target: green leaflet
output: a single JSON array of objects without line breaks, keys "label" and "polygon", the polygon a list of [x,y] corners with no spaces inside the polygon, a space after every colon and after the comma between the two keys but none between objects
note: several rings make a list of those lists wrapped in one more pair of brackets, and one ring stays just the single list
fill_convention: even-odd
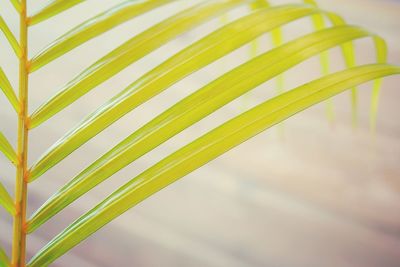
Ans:
[{"label": "green leaflet", "polygon": [[3,92],[16,112],[18,113],[19,111],[19,103],[17,97],[13,88],[7,77],[1,68],[0,69],[0,87]]},{"label": "green leaflet", "polygon": [[9,267],[10,265],[10,261],[7,255],[2,247],[0,247],[0,267]]},{"label": "green leaflet", "polygon": [[[266,8],[271,6],[268,1],[264,0],[256,0],[251,4],[250,9],[251,10],[256,10],[262,8]],[[249,52],[250,58],[257,56],[259,48],[259,41],[257,38],[250,43],[250,50]]]},{"label": "green leaflet", "polygon": [[[330,70],[329,57],[329,51],[325,51],[321,53],[320,58],[321,68],[322,66],[321,73],[322,75],[326,75],[329,74]],[[326,25],[323,17],[319,15],[315,15],[311,17],[313,22],[315,29],[320,30],[326,28]],[[326,107],[326,111],[327,117],[332,123],[334,120],[335,115],[334,108],[333,99],[328,99],[327,102]],[[304,0],[305,3],[308,3],[317,6],[317,4],[312,0]],[[354,114],[355,107],[353,102],[353,119],[355,116],[355,112]],[[354,53],[352,56],[354,57]],[[353,66],[349,66],[347,67],[351,67]]]},{"label": "green leaflet", "polygon": [[243,142],[272,126],[311,106],[327,99],[352,87],[377,78],[389,75],[400,74],[400,67],[383,64],[373,64],[354,68],[329,75],[299,87],[267,101],[225,123],[180,149],[137,176],[120,188],[91,210],[78,219],[53,239],[32,258],[28,266],[33,267],[46,266],[102,227],[140,202],[165,187]]},{"label": "green leaflet", "polygon": [[[356,65],[355,58],[354,46],[351,42],[343,45],[343,50],[345,57],[345,62],[347,67],[353,67]],[[358,119],[358,97],[357,88],[351,88],[351,95],[352,117],[353,125],[356,126]],[[323,75],[329,73],[329,57],[328,53],[324,54],[321,54],[321,63],[323,67],[322,71]],[[334,109],[332,99],[328,99],[327,108],[327,116],[332,122],[334,118]],[[314,25],[318,28],[325,28],[325,23],[322,17],[318,16],[314,16]],[[378,53],[378,62],[382,63],[386,63],[386,56],[384,56],[384,53]],[[304,2],[317,6],[316,2],[313,0],[304,0]],[[377,88],[378,91],[380,86],[375,84],[374,88]]]},{"label": "green leaflet", "polygon": [[[28,223],[28,233],[33,231],[73,201],[116,172],[186,128],[248,91],[299,63],[320,52],[353,39],[369,36],[368,32],[356,27],[345,26],[338,27],[307,35],[268,52],[249,62],[229,72],[213,82],[184,99],[139,129],[79,174],[57,192],[41,207],[36,211]],[[248,76],[252,77],[251,81],[246,80]],[[142,99],[139,94],[135,99]]]},{"label": "green leaflet", "polygon": [[2,17],[0,15],[0,29],[4,34],[9,43],[17,56],[20,57],[21,55],[21,49],[18,43],[18,42],[9,28]]},{"label": "green leaflet", "polygon": [[[271,34],[273,46],[278,47],[282,45],[283,43],[283,34],[281,29],[279,28],[275,29],[274,29]],[[279,94],[283,93],[284,89],[284,79],[283,74],[281,74],[276,77],[277,81],[276,82],[277,91],[277,94]]]},{"label": "green leaflet", "polygon": [[382,79],[376,79],[378,80],[374,81],[373,89],[371,98],[370,117],[370,129],[373,134],[375,134],[376,128],[377,119],[379,100],[381,87],[383,82]]},{"label": "green leaflet", "polygon": [[13,164],[17,164],[17,156],[13,148],[6,138],[3,134],[4,133],[0,132],[0,152],[2,152]]},{"label": "green leaflet", "polygon": [[[283,32],[281,28],[275,28],[271,33],[271,35],[272,43],[274,47],[278,47],[282,45],[284,43],[283,38]],[[276,76],[276,93],[277,95],[281,94],[285,91],[284,88],[284,73],[282,73]],[[284,136],[284,132],[283,123],[277,128],[280,136],[282,139]]]},{"label": "green leaflet", "polygon": [[[30,181],[34,180],[63,159],[80,146],[131,110],[167,88],[187,75],[195,71],[217,59],[221,56],[231,51],[237,47],[267,30],[249,25],[249,27],[242,26],[251,22],[240,20],[219,30],[209,36],[204,38],[145,75],[131,85],[119,94],[86,118],[73,129],[58,141],[32,166],[31,171]],[[307,11],[322,12],[309,6],[299,5],[291,5],[287,6],[275,7],[259,12],[271,12],[266,15],[271,15],[275,14],[274,19],[261,17],[263,23],[259,22],[260,27],[273,28],[268,23],[278,26],[293,20],[302,16],[306,16]],[[336,25],[342,25],[343,21],[338,16],[328,13],[329,19]],[[238,39],[233,38],[231,32],[231,27],[237,28],[243,30]],[[158,83],[160,87],[156,90],[150,88],[146,90],[139,90],[145,86],[156,86],[148,82]],[[288,8],[293,10],[294,14],[288,9],[288,13],[280,15],[275,12],[283,12]],[[220,49],[213,49],[216,44],[216,39]],[[229,44],[229,46],[223,45],[224,38]],[[198,53],[204,51],[209,53],[204,55]],[[204,49],[208,46],[208,50]]]},{"label": "green leaflet", "polygon": [[113,76],[131,64],[172,39],[194,27],[214,17],[218,16],[231,9],[247,2],[246,0],[213,0],[204,2],[177,14],[152,27],[126,42],[122,45],[108,54],[84,71],[70,82],[58,93],[47,101],[34,112],[31,117],[31,128],[36,127],[56,114],[68,106],[95,87]]},{"label": "green leaflet", "polygon": [[[370,117],[370,127],[372,132],[376,131],[375,130],[378,110],[379,96],[382,83],[382,79],[378,79],[374,81],[373,90],[371,98]],[[354,45],[351,43],[347,43],[342,46],[343,52],[345,56],[345,62],[347,67],[353,67],[356,65],[355,58]],[[387,63],[387,48],[386,44],[384,40],[379,40],[378,43],[376,41],[377,57],[377,62],[382,63]],[[358,103],[358,98],[357,87],[351,89],[352,116],[353,125],[357,126],[358,117],[357,113]],[[326,74],[329,69],[327,63],[327,55],[322,55],[321,61],[325,70],[322,71]],[[314,22],[317,27],[324,27],[324,23],[322,19],[317,16]],[[304,2],[312,5],[317,6],[316,2],[313,0],[304,0]],[[333,113],[329,110],[333,106],[328,106],[328,116],[332,117]],[[344,23],[343,19],[341,23]]]},{"label": "green leaflet", "polygon": [[[30,181],[34,180],[92,137],[120,118],[125,114],[186,76],[223,56],[272,28],[296,19],[319,11],[311,7],[299,5],[289,5],[285,6],[263,9],[228,25],[205,37],[171,58],[136,81],[92,114],[53,145],[45,155],[32,166],[31,171]],[[240,32],[236,37],[232,32]],[[140,89],[143,87],[147,89]]]},{"label": "green leaflet", "polygon": [[19,0],[10,0],[10,1],[14,7],[17,12],[21,12],[21,2],[20,4]]},{"label": "green leaflet", "polygon": [[[273,46],[277,47],[283,44],[283,33],[282,28],[278,27],[274,29],[273,29],[271,33],[271,37]],[[284,92],[284,73],[280,74],[276,77],[276,88],[277,94],[280,94]],[[256,56],[257,56],[259,48],[259,44],[258,40],[256,40],[251,43],[250,53],[250,57],[252,58]],[[257,4],[259,5],[263,5],[267,6],[271,4],[268,1],[264,0],[258,0]],[[283,131],[281,131],[283,128],[279,128],[280,132],[283,133]],[[323,16],[322,13],[321,16]]]},{"label": "green leaflet", "polygon": [[15,213],[15,208],[14,203],[11,197],[0,181],[0,206],[2,206],[12,215],[16,214]]},{"label": "green leaflet", "polygon": [[72,7],[85,1],[86,0],[53,0],[53,1],[37,13],[30,17],[29,16],[28,24],[30,25],[34,25],[39,23],[59,14],[60,13]]},{"label": "green leaflet", "polygon": [[30,73],[35,71],[82,44],[131,19],[172,1],[173,0],[134,1],[130,0],[122,3],[84,22],[55,40],[42,51],[31,59]]},{"label": "green leaflet", "polygon": [[[378,79],[374,81],[371,99],[370,116],[370,128],[373,133],[375,133],[376,127],[379,100],[380,92],[382,84],[382,79]],[[383,44],[376,48],[378,49],[377,54],[378,54],[377,59],[379,63],[385,63],[387,60],[387,48],[386,43],[382,40]]]},{"label": "green leaflet", "polygon": [[[199,51],[207,51],[203,45],[208,43],[200,40],[197,44],[190,47],[183,52],[174,57],[175,61],[170,60],[160,66],[147,74],[132,84],[126,89],[96,111],[58,141],[32,166],[31,171],[30,181],[34,180],[56,164],[88,140],[117,120],[131,110],[192,72],[206,65],[239,46],[233,43],[228,46],[223,46],[219,44],[225,52],[220,54],[214,53],[214,49],[209,51],[208,54],[198,56],[196,61],[194,55],[198,55]],[[293,20],[307,10],[309,11],[313,7],[301,5],[288,5],[290,6],[275,7],[270,9],[263,9],[267,12],[280,12],[281,9],[292,8],[298,8],[297,12],[301,12],[298,14],[293,13],[294,18],[289,18],[293,14],[289,13],[285,16],[276,14],[283,21],[276,24],[277,26]],[[215,39],[222,41],[223,37],[233,38],[229,29],[224,28],[203,39],[211,41],[212,45],[216,42]],[[157,81],[162,87],[150,94],[148,93],[139,95],[139,88],[148,84],[150,80],[154,82]],[[248,34],[253,34],[248,40],[250,40],[256,36],[248,28],[243,26],[245,22],[234,22],[240,26],[235,26],[247,31],[242,33],[243,39]],[[328,14],[329,18],[336,24],[340,25],[343,23],[340,18],[332,14]],[[265,19],[265,22],[260,26],[267,26],[267,30],[269,25],[264,23],[276,23],[271,20]],[[179,71],[179,75],[173,72],[168,74],[172,70]],[[312,9],[316,12],[321,12],[316,9]],[[239,39],[235,42],[244,42]],[[192,66],[186,67],[189,62]],[[255,26],[253,30],[258,30]],[[209,49],[214,48],[210,45]],[[190,63],[187,59],[191,59]]]}]

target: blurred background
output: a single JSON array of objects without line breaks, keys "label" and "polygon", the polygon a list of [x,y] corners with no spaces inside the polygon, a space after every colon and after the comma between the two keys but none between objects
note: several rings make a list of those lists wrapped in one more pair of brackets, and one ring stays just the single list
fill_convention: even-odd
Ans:
[{"label": "blurred background", "polygon": [[[371,82],[360,87],[359,122],[357,127],[352,127],[350,93],[346,92],[334,98],[335,117],[332,123],[326,118],[326,104],[318,105],[259,135],[151,197],[111,223],[51,265],[63,267],[117,266],[212,267],[226,266],[307,267],[361,266],[400,267],[400,150],[399,89],[400,77],[385,78],[381,99],[377,134],[373,137],[368,128]],[[136,129],[182,98],[229,70],[249,59],[249,46],[245,46],[185,79],[129,114],[69,156],[65,160],[29,186],[29,215],[54,192],[80,171]],[[170,153],[219,124],[274,95],[276,91],[276,80],[271,80],[181,133],[115,175],[59,214],[28,238],[28,257],[30,257],[70,223],[120,186]],[[178,51],[229,21],[248,14],[248,8],[242,7],[231,11],[224,19],[216,18],[168,43],[121,72],[30,133],[29,159],[31,164],[52,144],[84,117],[136,79]],[[31,112],[69,81],[96,60],[134,35],[154,24],[199,1],[195,0],[180,0],[130,21],[74,50],[33,74],[30,81],[29,108]],[[349,23],[360,25],[384,37],[389,44],[389,62],[400,64],[400,0],[317,0],[321,8],[340,13]],[[58,36],[87,19],[122,1],[116,0],[89,0],[30,30],[30,57],[37,53]],[[320,76],[319,57],[314,57],[285,73],[285,89],[288,90]],[[15,145],[17,124],[14,113],[2,96],[0,102],[0,129]],[[4,37],[0,34],[0,64],[15,86],[17,83],[17,62]],[[285,42],[312,31],[310,18],[297,21],[283,28]],[[374,62],[374,48],[370,39],[356,41],[358,63]],[[8,215],[0,208],[0,242],[9,252],[12,223]],[[14,169],[2,155],[0,161],[0,180],[13,193]],[[8,0],[0,0],[0,13],[17,35],[18,20]],[[331,49],[332,71],[344,69],[339,49]],[[259,39],[259,54],[271,48],[270,35],[265,35]],[[29,0],[29,9],[32,14],[50,2],[43,0]],[[275,0],[273,4],[292,2]]]}]

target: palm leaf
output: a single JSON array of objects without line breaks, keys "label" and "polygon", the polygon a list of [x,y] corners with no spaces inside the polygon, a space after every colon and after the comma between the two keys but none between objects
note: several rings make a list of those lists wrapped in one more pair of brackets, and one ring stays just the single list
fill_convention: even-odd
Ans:
[{"label": "palm leaf", "polygon": [[162,5],[169,3],[171,0],[136,1],[130,0],[113,7],[106,11],[84,22],[65,34],[59,37],[38,54],[31,59],[30,71],[33,72],[39,69],[52,61],[91,39],[100,35],[120,24]]},{"label": "palm leaf", "polygon": [[[325,51],[321,53],[320,57],[321,67],[321,71],[322,75],[326,75],[329,74],[330,70],[329,71],[330,66],[329,61],[329,51]],[[312,20],[315,28],[319,30],[326,28],[326,24],[324,18],[320,15],[317,14],[312,16]],[[328,119],[332,122],[334,119],[335,113],[334,115],[334,110],[333,99],[328,99],[326,110],[327,110],[327,115]],[[313,0],[305,0],[304,2],[317,6],[316,2]],[[350,67],[354,67],[352,66],[347,66]],[[353,106],[354,108],[354,104],[353,102]],[[353,111],[354,113],[354,109],[353,107]]]},{"label": "palm leaf", "polygon": [[17,156],[13,148],[1,131],[0,133],[0,152],[2,152],[12,163],[17,164]]},{"label": "palm leaf", "polygon": [[[56,193],[34,214],[28,225],[28,231],[31,232],[53,216],[63,208],[101,182],[133,161],[178,133],[251,89],[283,72],[293,66],[324,50],[354,39],[369,36],[369,33],[359,28],[347,26],[342,26],[322,31],[298,39],[264,54],[258,58],[233,70],[176,104],[128,137],[82,172]],[[254,76],[250,81],[244,77]],[[136,95],[136,99],[142,99],[141,95]]]},{"label": "palm leaf", "polygon": [[19,0],[10,0],[10,1],[14,7],[17,12],[20,13],[21,11],[21,4]]},{"label": "palm leaf", "polygon": [[[370,115],[370,127],[373,133],[375,130],[376,124],[378,111],[379,97],[382,84],[382,79],[376,79],[374,82],[371,100]],[[385,63],[387,60],[387,47],[385,42],[383,42],[380,46],[376,46],[377,52],[377,62],[381,63]]]},{"label": "palm leaf", "polygon": [[85,1],[86,0],[54,0],[37,13],[32,16],[28,18],[28,24],[31,25],[37,24],[50,18],[57,15],[66,10],[72,7]]},{"label": "palm leaf", "polygon": [[128,41],[108,54],[84,71],[70,82],[58,93],[47,101],[32,114],[30,128],[36,127],[75,101],[95,87],[113,76],[131,64],[175,37],[192,28],[237,6],[246,2],[245,0],[234,0],[230,1],[218,0],[204,2],[177,14],[154,26]]},{"label": "palm leaf", "polygon": [[4,34],[10,45],[14,51],[17,56],[20,57],[21,55],[21,49],[18,43],[18,42],[11,31],[2,17],[0,15],[0,29]]},{"label": "palm leaf", "polygon": [[[55,144],[37,163],[33,164],[31,171],[30,181],[34,180],[88,140],[131,110],[184,77],[214,61],[237,48],[261,34],[277,26],[318,11],[318,10],[307,7],[293,6],[282,6],[284,7],[266,8],[228,25],[204,38],[187,48],[145,75],[136,81],[104,105],[94,112]],[[159,84],[159,89],[155,90],[153,84]],[[266,20],[270,16],[277,20]],[[237,36],[231,34],[236,31]]]},{"label": "palm leaf", "polygon": [[10,266],[10,262],[8,257],[4,250],[0,246],[0,267],[8,267]]},{"label": "palm leaf", "polygon": [[13,201],[11,197],[0,181],[0,205],[4,207],[11,215],[14,215],[15,213],[15,207]]},{"label": "palm leaf", "polygon": [[395,66],[378,64],[352,68],[344,71],[329,75],[299,87],[265,102],[225,123],[175,152],[136,177],[113,193],[91,210],[79,218],[53,239],[30,260],[28,267],[46,266],[96,231],[137,204],[153,194],[241,143],[268,128],[311,106],[342,92],[349,88],[380,77],[396,74],[400,74],[400,68]]},{"label": "palm leaf", "polygon": [[19,110],[19,102],[15,93],[14,89],[13,89],[11,84],[8,79],[3,70],[0,67],[0,87],[4,94],[7,98],[14,109],[18,114]]},{"label": "palm leaf", "polygon": [[[204,38],[176,55],[169,60],[148,73],[136,81],[104,105],[94,112],[58,141],[32,166],[31,171],[30,181],[34,180],[59,162],[91,138],[133,109],[147,100],[166,89],[174,83],[182,79],[186,76],[223,56],[259,35],[269,30],[294,20],[320,11],[309,6],[299,5],[288,5],[290,6],[270,7],[265,8],[228,25]],[[342,25],[343,21],[337,16],[333,14],[327,15],[335,25]],[[240,34],[239,38],[232,35],[232,30]],[[158,90],[153,89],[157,82],[161,86]],[[352,56],[345,53],[345,57]],[[268,20],[269,16],[274,19]]]},{"label": "palm leaf", "polygon": [[[357,101],[356,86],[374,79],[370,119],[371,128],[375,125],[382,77],[400,73],[400,67],[386,64],[387,50],[385,42],[378,36],[359,27],[346,25],[345,21],[338,15],[318,9],[314,0],[304,0],[302,4],[270,5],[266,0],[205,0],[173,15],[138,34],[99,59],[61,88],[59,92],[40,105],[32,114],[28,115],[28,79],[38,70],[83,44],[125,22],[176,1],[172,0],[127,0],[85,21],[53,41],[34,57],[28,58],[28,28],[65,12],[85,0],[54,0],[35,14],[28,16],[26,0],[9,0],[20,16],[20,40],[16,39],[5,21],[0,16],[0,28],[19,60],[19,96],[15,91],[4,71],[0,68],[0,88],[18,116],[17,152],[0,131],[0,151],[16,166],[15,200],[0,182],[0,204],[14,219],[11,263],[4,250],[0,248],[0,266],[31,267],[47,266],[98,230],[137,204],[158,191],[261,132],[305,109],[330,98],[350,88],[352,92],[353,116],[355,120]],[[234,68],[173,105],[127,137],[83,170],[55,193],[27,220],[27,208],[28,182],[33,182],[81,146],[128,113],[154,97],[184,78],[249,43],[253,46],[251,60]],[[231,119],[179,149],[132,179],[74,222],[55,237],[30,259],[26,266],[26,235],[33,232],[70,204],[116,173],[155,148],[261,84],[272,79],[277,79],[278,95]],[[66,133],[29,167],[28,165],[29,131],[45,122],[103,83],[143,57],[177,37],[218,16],[227,16],[227,12],[239,7],[250,7],[250,13],[219,28],[175,54],[142,76],[90,114]],[[315,55],[320,55],[322,77],[284,93],[283,74],[291,68]],[[374,39],[377,55],[376,64],[356,66],[353,41],[362,38]],[[311,17],[315,31],[284,44],[281,27],[303,17]],[[341,47],[346,66],[345,70],[330,74],[328,50],[337,46]],[[270,32],[274,48],[259,55],[257,37]],[[331,27],[325,26],[325,17],[332,23]]]}]

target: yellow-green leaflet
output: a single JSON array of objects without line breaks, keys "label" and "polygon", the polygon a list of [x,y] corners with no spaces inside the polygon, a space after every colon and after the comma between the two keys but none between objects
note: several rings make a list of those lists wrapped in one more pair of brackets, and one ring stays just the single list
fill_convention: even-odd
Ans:
[{"label": "yellow-green leaflet", "polygon": [[17,162],[17,156],[13,148],[1,131],[0,134],[0,152],[1,152],[14,164],[18,163]]},{"label": "yellow-green leaflet", "polygon": [[15,213],[15,208],[14,203],[11,197],[1,182],[0,183],[0,206],[2,206],[12,215],[16,214]]},{"label": "yellow-green leaflet", "polygon": [[380,93],[381,88],[382,84],[382,79],[378,79],[374,81],[374,82],[371,100],[370,115],[370,128],[371,132],[375,133],[376,129],[376,125],[377,119],[378,109]]},{"label": "yellow-green leaflet", "polygon": [[[325,75],[329,74],[330,70],[329,57],[329,51],[325,51],[320,54],[321,69],[321,75]],[[326,25],[323,17],[317,14],[312,16],[312,19],[315,29],[320,30],[326,28]],[[334,120],[334,116],[335,118],[333,99],[329,99],[327,100],[326,111],[327,117],[332,123]],[[304,0],[305,3],[308,3],[317,6],[316,2],[312,0]],[[354,113],[354,104],[353,106],[353,115]],[[351,67],[353,66],[349,66],[347,67]]]},{"label": "yellow-green leaflet", "polygon": [[[253,60],[238,67],[179,102],[132,134],[75,177],[56,193],[41,207],[37,210],[28,222],[28,233],[33,231],[73,201],[122,168],[196,122],[243,94],[297,64],[320,52],[353,39],[369,36],[369,33],[357,27],[347,26],[340,26],[334,28],[307,35],[261,55]],[[252,76],[251,82],[244,78]]]},{"label": "yellow-green leaflet", "polygon": [[[270,7],[270,5],[268,1],[264,0],[255,0],[250,6],[250,10],[256,10],[260,8]],[[249,55],[250,53],[250,58],[257,56],[259,47],[259,41],[257,38],[251,42],[250,44],[250,48]]]},{"label": "yellow-green leaflet", "polygon": [[373,64],[350,69],[329,75],[301,86],[267,101],[223,124],[175,152],[134,178],[112,194],[91,210],[78,219],[53,239],[32,258],[28,266],[33,267],[46,266],[65,253],[97,230],[151,195],[229,150],[257,134],[272,126],[309,107],[359,84],[381,77],[400,73],[400,67],[383,64]]},{"label": "yellow-green leaflet", "polygon": [[2,247],[0,247],[0,267],[9,267],[10,265],[10,261],[7,255]]},{"label": "yellow-green leaflet", "polygon": [[86,0],[53,0],[53,1],[37,13],[32,16],[28,18],[28,24],[31,25],[37,24],[50,18],[57,15],[62,12],[72,7],[85,1]]},{"label": "yellow-green leaflet", "polygon": [[14,109],[18,114],[19,108],[19,103],[17,97],[13,88],[7,77],[3,71],[1,67],[0,70],[0,87],[4,94],[7,98]]},{"label": "yellow-green leaflet", "polygon": [[[130,111],[136,107],[191,73],[201,68],[270,29],[310,14],[321,11],[310,6],[306,6],[299,4],[266,8],[255,12],[220,29],[185,49],[148,73],[136,81],[85,119],[58,141],[32,166],[31,171],[30,181],[33,181],[68,155],[88,140]],[[341,21],[337,22],[338,17],[328,13],[330,19],[336,23],[341,25]],[[232,31],[236,32],[240,31],[240,34],[232,35]]]},{"label": "yellow-green leaflet", "polygon": [[[282,28],[278,27],[274,29],[273,29],[271,33],[271,37],[273,46],[277,47],[283,44],[283,33]],[[276,77],[276,90],[277,94],[280,94],[284,92],[284,73],[280,74]],[[250,56],[251,58],[257,56],[259,47],[258,40],[252,42],[250,52]],[[264,0],[260,0],[256,2],[259,5],[270,5],[269,1]],[[284,128],[280,128],[281,131]],[[305,3],[307,3],[306,0]]]},{"label": "yellow-green leaflet", "polygon": [[228,11],[229,10],[247,2],[246,0],[233,0],[229,1],[223,0],[206,1],[173,16],[156,25],[136,36],[108,54],[84,71],[61,89],[61,91],[47,101],[32,114],[30,127],[34,128],[53,116],[88,92],[95,87],[116,74],[131,64],[162,45],[172,39],[194,27]]},{"label": "yellow-green leaflet", "polygon": [[19,0],[10,0],[10,1],[14,7],[17,12],[21,12],[21,2],[20,4]]},{"label": "yellow-green leaflet", "polygon": [[[382,79],[378,79],[374,81],[373,90],[371,99],[370,120],[370,126],[372,131],[375,131],[378,110],[379,96],[380,91],[382,84]],[[345,60],[347,67],[353,67],[356,65],[355,58],[354,45],[351,43],[345,43],[342,48],[345,55]],[[352,112],[352,116],[353,124],[357,126],[358,116],[358,97],[357,88],[352,88],[351,93]],[[387,49],[386,44],[382,39],[381,43],[377,47],[377,62],[382,63],[387,63]],[[321,60],[323,67],[323,73],[327,74],[329,70],[328,65],[328,55],[322,55]],[[314,22],[319,29],[325,27],[323,19],[316,14]],[[313,0],[304,0],[304,2],[317,6],[316,2]],[[333,107],[328,105],[328,115],[329,117],[333,116],[332,110],[329,110]]]},{"label": "yellow-green leaflet", "polygon": [[30,72],[34,72],[52,61],[68,52],[84,43],[129,20],[133,18],[155,9],[155,8],[173,1],[171,0],[134,1],[130,0],[122,3],[84,22],[60,37],[55,40],[42,51],[31,59]]},{"label": "yellow-green leaflet", "polygon": [[[45,155],[32,166],[31,171],[30,181],[34,180],[69,154],[85,142],[128,112],[191,73],[203,67],[244,44],[261,34],[277,26],[307,15],[320,11],[314,8],[295,5],[277,7],[264,9],[231,23],[198,41],[140,78],[92,114],[53,145]],[[231,34],[235,32],[238,34]]]},{"label": "yellow-green leaflet", "polygon": [[[373,133],[375,132],[377,117],[378,111],[379,97],[382,84],[382,79],[376,79],[373,85],[373,89],[371,98],[370,117],[370,128]],[[377,54],[378,52],[377,61],[380,63],[386,63],[387,59],[387,48],[386,43],[382,40],[383,44],[376,48],[378,49]]]},{"label": "yellow-green leaflet", "polygon": [[[282,29],[278,28],[276,29],[274,29],[271,34],[273,46],[278,47],[283,44],[283,36]],[[284,81],[283,74],[281,74],[276,77],[277,81],[276,82],[277,90],[277,94],[283,93],[284,87]]]},{"label": "yellow-green leaflet", "polygon": [[20,57],[21,55],[21,49],[15,37],[11,31],[2,17],[0,15],[0,29],[4,34],[9,43],[17,56]]},{"label": "yellow-green leaflet", "polygon": [[[283,36],[283,32],[281,28],[275,28],[271,33],[271,35],[272,43],[274,47],[278,47],[284,43]],[[284,73],[280,73],[282,74],[277,75],[276,80],[276,94],[278,95],[284,92]],[[278,129],[281,138],[284,134],[283,127],[283,122]]]}]

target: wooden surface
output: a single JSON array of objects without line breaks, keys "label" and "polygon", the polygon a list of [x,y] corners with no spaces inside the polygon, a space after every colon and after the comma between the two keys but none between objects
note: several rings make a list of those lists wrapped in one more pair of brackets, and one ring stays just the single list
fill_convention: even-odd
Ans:
[{"label": "wooden surface", "polygon": [[[324,116],[325,105],[319,105],[288,120],[283,127],[275,127],[240,146],[150,198],[114,221],[51,265],[63,267],[116,266],[211,267],[230,266],[307,267],[400,267],[400,150],[399,89],[400,77],[391,77],[385,80],[380,109],[378,131],[374,139],[368,131],[368,112],[370,84],[360,86],[359,126],[355,130],[351,125],[349,93],[335,97],[336,120],[331,125]],[[248,59],[248,48],[244,48],[186,79],[125,117],[67,158],[63,163],[51,170],[29,188],[30,213],[41,205],[52,193],[91,162],[144,123],[181,98],[235,66]],[[259,87],[252,93],[226,107],[175,137],[117,174],[48,222],[28,239],[30,256],[71,222],[125,182],[179,147],[243,110],[273,95],[275,82],[271,81]],[[187,45],[198,39],[219,25],[217,19],[169,43],[125,70],[31,133],[31,162],[83,117],[144,73]],[[88,43],[33,75],[31,81],[30,110],[34,109],[69,80],[95,60],[131,36],[194,1],[182,1],[177,4],[134,20]],[[351,23],[360,25],[379,33],[388,40],[391,62],[400,63],[400,1],[378,0],[319,0],[321,7],[341,13]],[[33,27],[30,38],[32,55],[62,33],[78,23],[120,1],[104,0],[89,0],[48,23]],[[285,78],[288,89],[319,76],[318,58],[314,58],[289,71]],[[16,118],[2,97],[0,103],[0,129],[15,143]],[[16,84],[16,63],[0,34],[0,64]],[[302,20],[285,28],[285,39],[290,39],[310,31],[309,20]],[[11,223],[7,215],[0,210],[0,242],[9,249]],[[14,171],[4,157],[0,157],[0,178],[11,191],[13,186]],[[371,41],[358,41],[358,62],[371,62],[373,58]],[[13,22],[12,28],[17,29],[17,21],[7,0],[0,0],[0,14]],[[333,49],[333,70],[342,68],[342,63],[338,49]],[[229,15],[230,19],[246,14],[246,9],[237,9]],[[30,1],[32,9],[37,9],[47,1]],[[267,49],[269,41],[268,37],[262,37],[262,48]],[[294,1],[272,1],[278,3]]]}]

